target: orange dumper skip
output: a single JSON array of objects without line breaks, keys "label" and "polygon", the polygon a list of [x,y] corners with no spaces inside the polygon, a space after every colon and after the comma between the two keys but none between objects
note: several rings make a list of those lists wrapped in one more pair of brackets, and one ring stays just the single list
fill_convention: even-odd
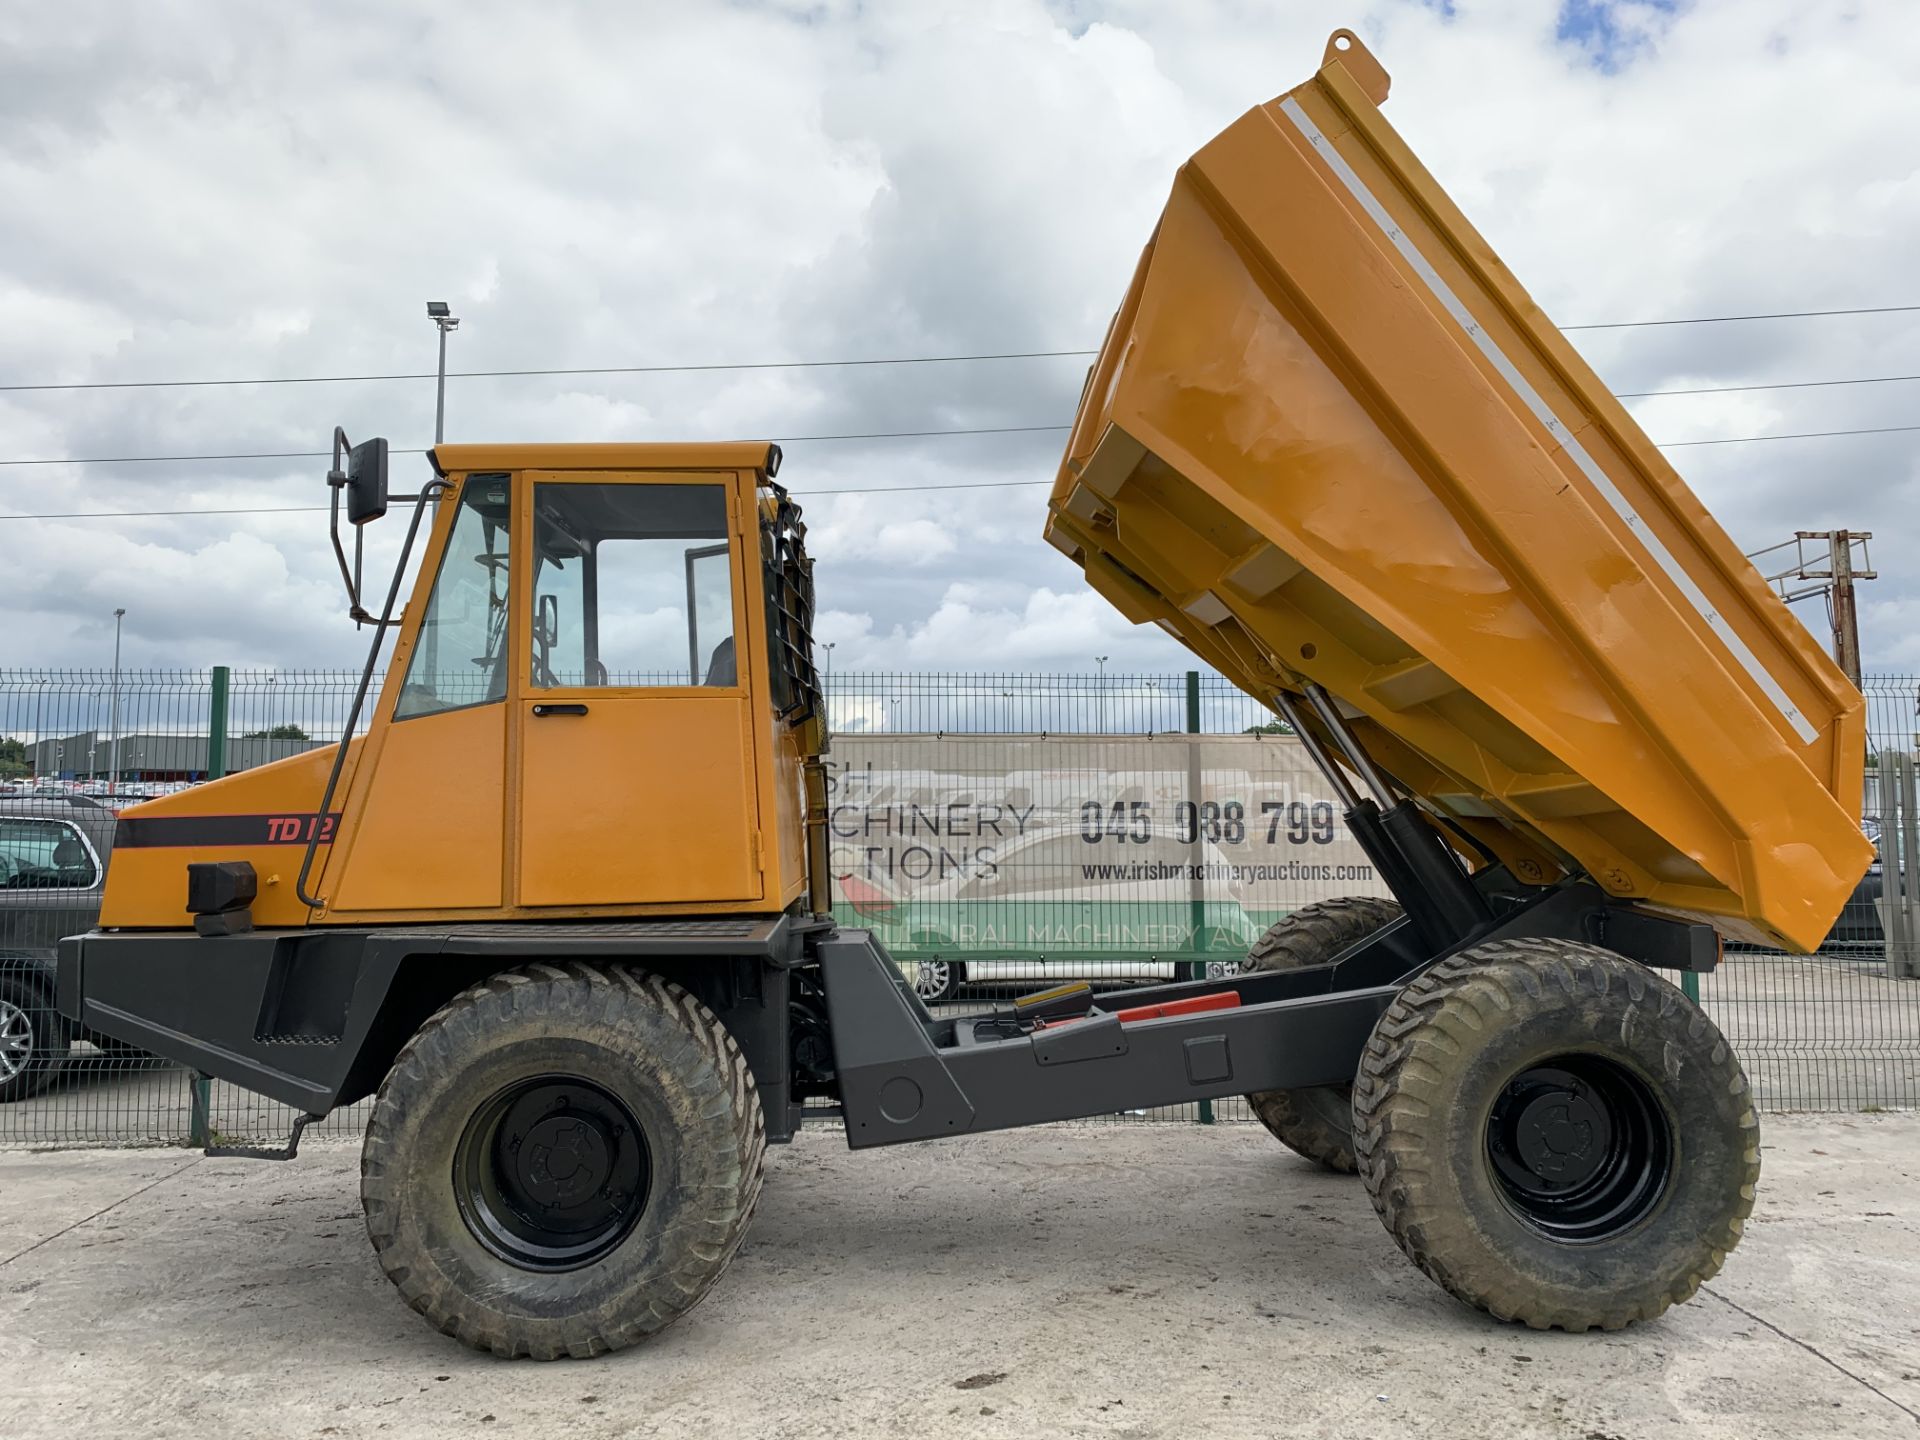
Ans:
[{"label": "orange dumper skip", "polygon": [[[1160,624],[1259,699],[1321,686],[1381,772],[1435,817],[1530,881],[1584,871],[1611,894],[1710,922],[1730,937],[1809,950],[1825,935],[1872,856],[1858,825],[1865,744],[1863,700],[1381,116],[1389,79],[1356,38],[1339,31],[1313,80],[1243,116],[1185,164],[1090,375],[1050,503],[1047,535],[1129,619]],[[1331,741],[1311,706],[1304,724]]]}]

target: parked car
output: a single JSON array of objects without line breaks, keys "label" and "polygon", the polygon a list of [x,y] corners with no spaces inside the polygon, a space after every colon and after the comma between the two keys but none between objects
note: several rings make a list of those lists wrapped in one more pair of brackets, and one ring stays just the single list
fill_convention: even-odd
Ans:
[{"label": "parked car", "polygon": [[[1232,974],[1262,930],[1245,912],[1231,862],[1208,840],[1196,847],[1170,831],[1152,830],[1137,844],[1088,844],[1077,831],[1052,829],[1029,834],[999,850],[992,863],[906,890],[871,877],[848,875],[839,884],[858,920],[880,935],[923,1000],[950,1000],[963,984],[1000,980],[1054,983],[1073,980],[1132,982]],[[1197,952],[1218,954],[1218,960],[1172,959]],[[1203,867],[1197,898],[1191,871]]]},{"label": "parked car", "polygon": [[23,1099],[42,1091],[65,1064],[77,1032],[56,1011],[54,999],[55,957],[59,938],[93,928],[97,922],[116,817],[112,810],[77,795],[37,795],[0,797],[0,1104]]},{"label": "parked car", "polygon": [[[1824,942],[1824,946],[1881,946],[1885,941],[1879,903],[1883,892],[1883,860],[1877,855],[1858,883]],[[1877,847],[1881,839],[1881,825],[1878,819],[1870,817],[1862,821],[1862,830]]]}]

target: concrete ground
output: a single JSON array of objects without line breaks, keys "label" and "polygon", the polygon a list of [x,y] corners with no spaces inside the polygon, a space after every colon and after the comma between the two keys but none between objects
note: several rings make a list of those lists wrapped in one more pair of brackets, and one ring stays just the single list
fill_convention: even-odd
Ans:
[{"label": "concrete ground", "polygon": [[431,1331],[401,1304],[372,1261],[357,1208],[355,1149],[321,1142],[291,1166],[204,1160],[179,1151],[0,1152],[0,1427],[9,1437],[138,1436],[783,1436],[1537,1436],[1587,1440],[1692,1437],[1916,1436],[1920,1422],[1920,1115],[1768,1119],[1763,1196],[1744,1245],[1704,1295],[1658,1322],[1616,1335],[1562,1336],[1501,1325],[1451,1302],[1397,1253],[1356,1182],[1309,1169],[1252,1126],[1067,1126],[855,1155],[829,1130],[773,1153],[756,1225],[734,1266],[702,1308],[647,1348],[590,1362],[508,1363],[474,1354]]}]

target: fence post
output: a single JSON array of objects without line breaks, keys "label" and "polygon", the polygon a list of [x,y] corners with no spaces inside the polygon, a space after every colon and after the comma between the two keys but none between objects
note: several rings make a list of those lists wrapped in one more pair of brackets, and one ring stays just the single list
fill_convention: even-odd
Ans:
[{"label": "fence post", "polygon": [[1895,978],[1920,979],[1920,782],[1916,778],[1916,753],[1882,751],[1880,779],[1882,897],[1880,906],[1888,976]]},{"label": "fence post", "polygon": [[[210,704],[205,779],[216,780],[226,776],[230,689],[230,667],[213,666],[210,675]],[[202,1149],[211,1143],[211,1081],[209,1075],[195,1071],[190,1078],[190,1144]]]},{"label": "fence post", "polygon": [[206,778],[210,780],[222,778],[226,773],[227,734],[228,726],[230,670],[228,666],[214,666],[211,670],[210,712],[206,772]]},{"label": "fence post", "polygon": [[[1189,735],[1197,735],[1201,733],[1200,674],[1195,669],[1185,672],[1185,708],[1186,730]],[[1189,803],[1195,807],[1195,830],[1198,837],[1198,807],[1201,801],[1204,771],[1199,759],[1198,741],[1189,741]],[[1196,953],[1204,927],[1206,910],[1205,880],[1203,875],[1193,883],[1191,927]],[[1198,1101],[1198,1123],[1210,1125],[1216,1122],[1213,1104],[1209,1098]]]}]

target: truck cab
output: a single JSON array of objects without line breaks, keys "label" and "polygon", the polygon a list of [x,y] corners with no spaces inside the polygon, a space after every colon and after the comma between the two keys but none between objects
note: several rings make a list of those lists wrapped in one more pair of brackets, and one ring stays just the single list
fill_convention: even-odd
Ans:
[{"label": "truck cab", "polygon": [[821,746],[817,691],[806,628],[811,592],[794,509],[772,481],[780,452],[770,445],[442,445],[428,507],[432,528],[365,735],[130,809],[126,844],[108,883],[102,920],[107,927],[191,927],[184,864],[219,859],[253,866],[256,928],[591,917],[779,913],[806,899],[804,769]]}]

